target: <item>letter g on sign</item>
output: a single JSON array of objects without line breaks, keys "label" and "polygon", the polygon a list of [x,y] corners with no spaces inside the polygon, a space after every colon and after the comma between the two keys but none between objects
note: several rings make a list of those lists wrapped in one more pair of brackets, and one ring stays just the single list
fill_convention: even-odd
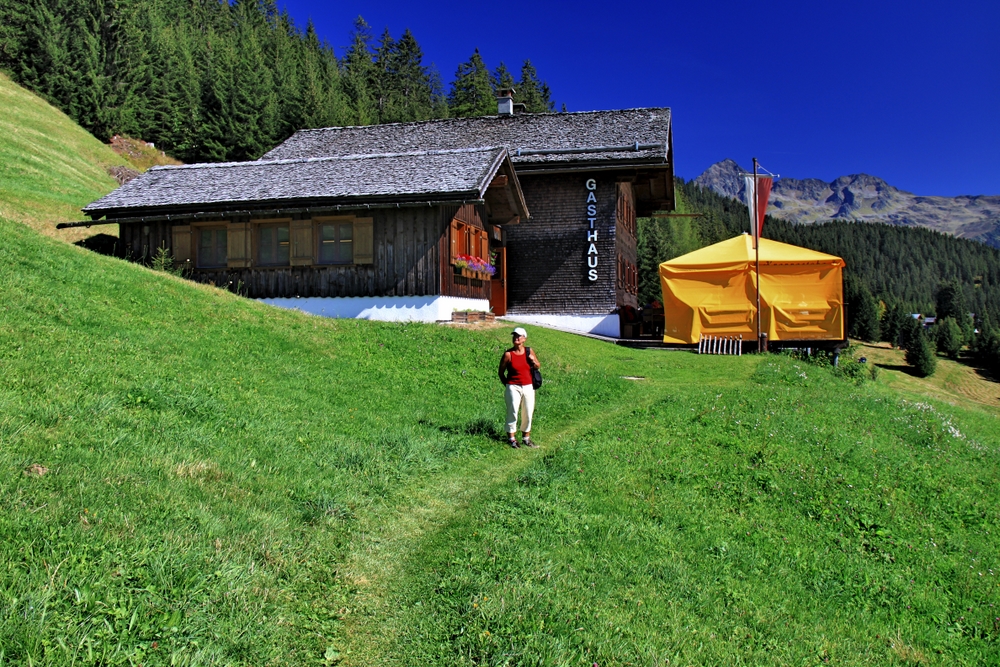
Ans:
[{"label": "letter g on sign", "polygon": [[597,184],[596,185],[596,180],[592,178],[586,180],[586,189],[590,191],[592,191],[596,190]]}]

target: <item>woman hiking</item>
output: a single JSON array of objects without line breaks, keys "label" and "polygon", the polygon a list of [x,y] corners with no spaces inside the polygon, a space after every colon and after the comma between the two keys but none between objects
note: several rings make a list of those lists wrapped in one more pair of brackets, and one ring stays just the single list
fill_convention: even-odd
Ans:
[{"label": "woman hiking", "polygon": [[518,414],[521,414],[522,445],[533,448],[538,446],[530,437],[532,418],[534,407],[534,390],[531,369],[541,367],[533,351],[523,345],[528,335],[524,328],[518,327],[512,331],[512,347],[505,351],[501,359],[498,372],[501,381],[505,386],[505,396],[507,411],[507,422],[508,444],[513,448],[519,447],[516,437]]}]

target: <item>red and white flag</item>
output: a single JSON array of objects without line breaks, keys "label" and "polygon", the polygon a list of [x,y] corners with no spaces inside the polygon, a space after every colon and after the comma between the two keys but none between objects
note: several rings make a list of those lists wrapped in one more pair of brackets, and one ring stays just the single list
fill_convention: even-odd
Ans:
[{"label": "red and white flag", "polygon": [[755,176],[745,174],[746,194],[753,237],[754,248],[757,244],[757,240],[761,235],[768,202],[773,180],[772,176]]}]

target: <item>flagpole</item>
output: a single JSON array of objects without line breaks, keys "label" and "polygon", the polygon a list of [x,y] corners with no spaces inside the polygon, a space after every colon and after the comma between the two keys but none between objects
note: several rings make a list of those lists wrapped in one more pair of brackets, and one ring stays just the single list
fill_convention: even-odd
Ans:
[{"label": "flagpole", "polygon": [[755,156],[753,162],[754,171],[753,178],[753,186],[751,214],[752,220],[751,220],[755,249],[756,297],[756,321],[758,353],[762,352],[761,337],[761,315],[760,292],[759,249],[759,243],[760,239],[757,207],[759,206],[758,195],[758,163]]}]

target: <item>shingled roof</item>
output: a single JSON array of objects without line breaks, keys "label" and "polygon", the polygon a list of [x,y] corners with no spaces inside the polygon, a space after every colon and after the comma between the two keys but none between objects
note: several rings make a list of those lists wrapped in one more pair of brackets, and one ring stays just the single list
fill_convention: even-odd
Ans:
[{"label": "shingled roof", "polygon": [[94,219],[113,213],[116,218],[142,212],[153,214],[168,207],[172,213],[187,210],[221,210],[243,205],[328,205],[337,204],[481,199],[494,176],[508,158],[506,148],[493,147],[382,153],[354,154],[329,157],[308,157],[296,159],[264,159],[257,161],[155,167],[82,210]]},{"label": "shingled roof", "polygon": [[550,114],[523,114],[437,120],[417,122],[301,130],[265,155],[262,159],[286,159],[416,150],[447,150],[480,146],[505,146],[519,171],[564,167],[577,163],[599,166],[638,166],[667,164],[670,160],[670,131],[671,113],[669,108],[641,108],[637,109]]}]

